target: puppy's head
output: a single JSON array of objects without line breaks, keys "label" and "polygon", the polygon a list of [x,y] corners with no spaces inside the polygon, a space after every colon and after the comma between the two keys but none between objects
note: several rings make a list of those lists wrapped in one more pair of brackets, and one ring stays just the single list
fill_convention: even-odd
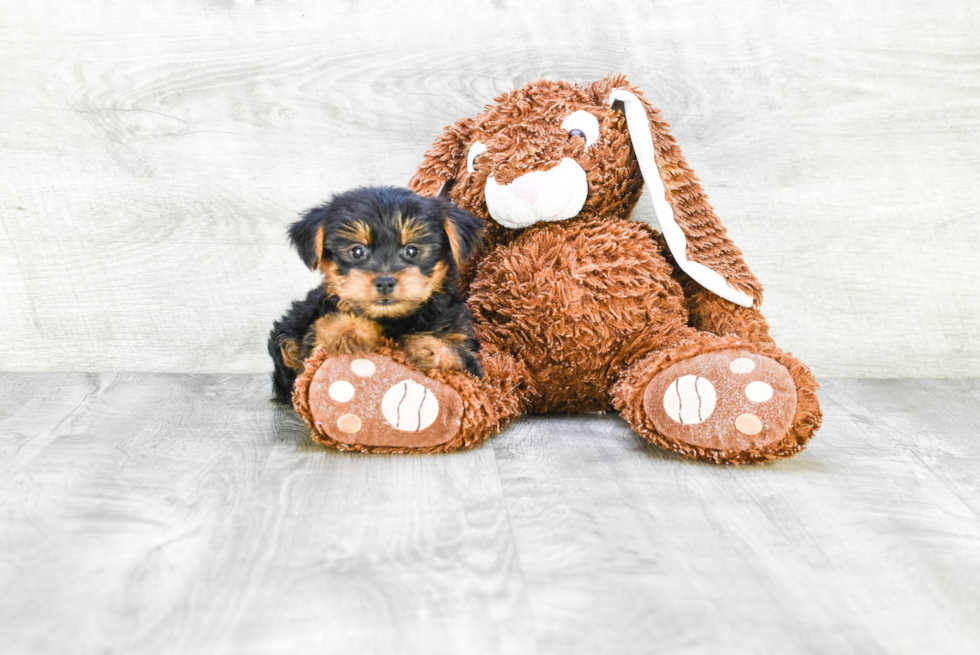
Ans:
[{"label": "puppy's head", "polygon": [[402,317],[413,313],[448,283],[454,283],[456,272],[478,243],[482,222],[445,199],[421,197],[406,189],[382,187],[356,189],[333,197],[328,203],[311,210],[289,228],[289,236],[304,262],[312,269],[321,269],[327,292],[339,298],[341,308],[373,319]]}]

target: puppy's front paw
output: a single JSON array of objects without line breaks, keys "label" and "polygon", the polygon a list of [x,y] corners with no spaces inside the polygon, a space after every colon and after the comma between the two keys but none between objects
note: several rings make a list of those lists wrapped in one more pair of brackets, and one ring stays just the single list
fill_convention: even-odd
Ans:
[{"label": "puppy's front paw", "polygon": [[323,348],[328,352],[336,354],[350,354],[371,352],[379,346],[382,338],[382,329],[377,323],[363,318],[346,314],[320,317],[314,325],[314,346]]},{"label": "puppy's front paw", "polygon": [[427,371],[431,369],[456,370],[464,370],[464,365],[456,348],[453,344],[430,335],[416,335],[405,338],[403,347],[409,364],[418,370]]}]

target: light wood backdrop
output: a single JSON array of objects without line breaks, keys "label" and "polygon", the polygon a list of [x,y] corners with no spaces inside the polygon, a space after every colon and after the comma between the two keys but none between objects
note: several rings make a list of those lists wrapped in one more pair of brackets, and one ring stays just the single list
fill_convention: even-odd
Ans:
[{"label": "light wood backdrop", "polygon": [[422,154],[445,124],[475,113],[498,93],[541,77],[585,82],[622,70],[663,110],[732,236],[767,289],[765,309],[780,343],[810,363],[819,376],[980,376],[980,223],[977,209],[980,184],[980,4],[951,0],[938,9],[910,0],[888,2],[810,1],[797,8],[756,0],[738,3],[694,1],[371,2],[168,0],[140,3],[0,0],[0,370],[266,371],[264,340],[272,320],[316,282],[286,245],[284,229],[299,211],[353,185],[407,182]]}]

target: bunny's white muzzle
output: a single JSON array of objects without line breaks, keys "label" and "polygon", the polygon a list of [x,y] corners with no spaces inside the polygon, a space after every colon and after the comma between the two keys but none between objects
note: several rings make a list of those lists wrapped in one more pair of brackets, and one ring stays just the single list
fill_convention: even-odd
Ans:
[{"label": "bunny's white muzzle", "polygon": [[488,177],[485,188],[485,197],[488,210],[492,218],[502,226],[513,229],[523,228],[539,222],[559,221],[576,216],[584,206],[588,193],[588,184],[585,170],[572,158],[563,158],[557,166],[545,171],[536,171],[525,174],[504,185],[497,184],[492,175]]}]

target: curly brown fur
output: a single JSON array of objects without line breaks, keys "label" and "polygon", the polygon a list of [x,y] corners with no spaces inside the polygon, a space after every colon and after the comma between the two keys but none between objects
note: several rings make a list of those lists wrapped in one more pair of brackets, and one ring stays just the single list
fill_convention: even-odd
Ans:
[{"label": "curly brown fur", "polygon": [[289,228],[290,238],[306,265],[324,273],[323,285],[310,291],[305,300],[294,302],[288,312],[273,325],[268,349],[274,362],[273,385],[276,400],[289,401],[297,373],[315,347],[332,354],[374,350],[383,339],[402,340],[424,333],[442,356],[416,359],[422,370],[434,367],[463,370],[479,378],[482,374],[471,316],[457,289],[458,263],[466,260],[479,242],[481,222],[444,199],[421,197],[404,188],[361,188],[336,196],[330,202],[311,210]]},{"label": "curly brown fur", "polygon": [[[519,357],[527,366],[541,395],[528,400],[535,413],[611,410],[609,391],[622,369],[639,352],[645,354],[663,331],[688,321],[680,286],[671,276],[670,268],[659,254],[658,237],[648,225],[624,220],[600,222],[575,219],[565,222],[540,225],[523,230],[510,244],[493,249],[482,261],[479,274],[470,286],[468,303],[474,316],[476,332],[482,343]],[[644,271],[643,284],[637,281],[637,271]],[[632,248],[618,249],[615,244],[630,243]]]}]

